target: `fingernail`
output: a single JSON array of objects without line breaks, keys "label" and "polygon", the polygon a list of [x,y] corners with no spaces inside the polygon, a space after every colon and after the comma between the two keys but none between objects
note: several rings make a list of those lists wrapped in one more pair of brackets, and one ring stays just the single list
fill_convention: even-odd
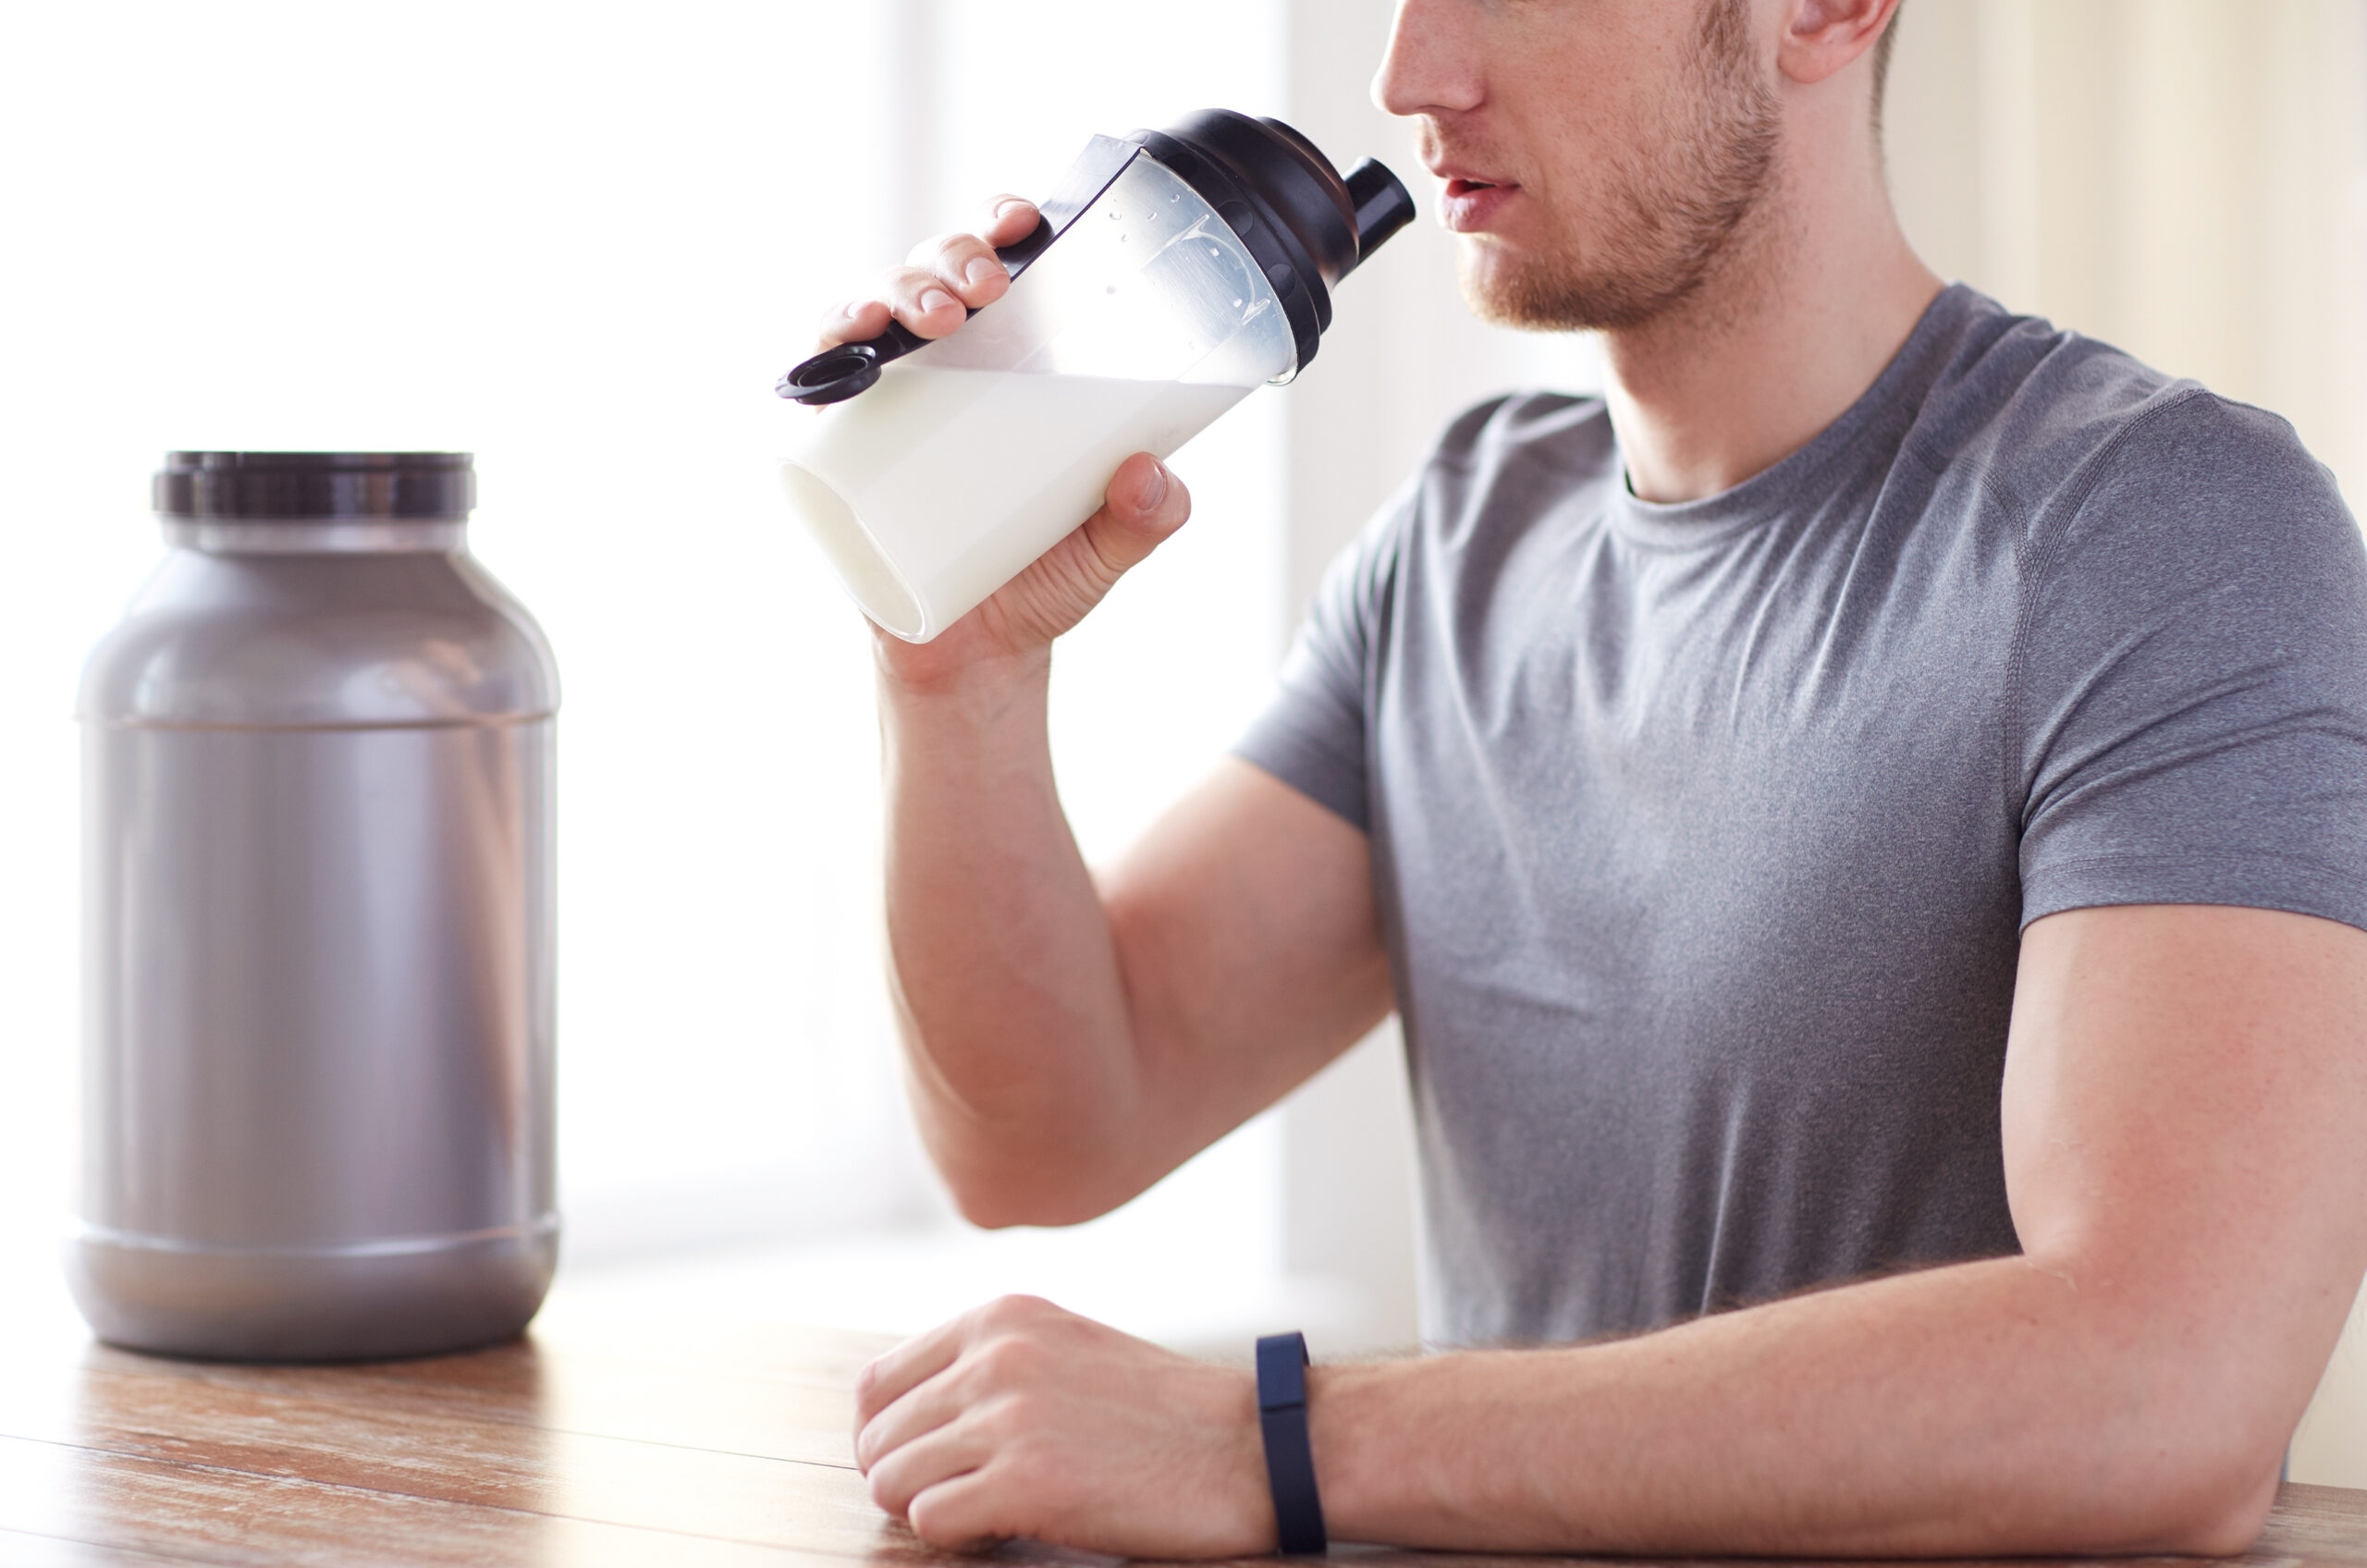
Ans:
[{"label": "fingernail", "polygon": [[865,302],[859,300],[849,300],[838,306],[838,315],[842,319],[852,320],[860,315]]},{"label": "fingernail", "polygon": [[999,274],[1004,274],[1004,269],[996,259],[987,256],[973,257],[964,269],[964,279],[968,285],[975,287]]},{"label": "fingernail", "polygon": [[996,202],[992,215],[998,219],[1026,204],[1023,198],[1006,197]]},{"label": "fingernail", "polygon": [[917,303],[921,312],[927,313],[959,303],[950,293],[940,288],[928,288],[920,294]]},{"label": "fingernail", "polygon": [[1169,475],[1163,465],[1155,461],[1150,474],[1140,487],[1138,505],[1139,509],[1147,511],[1154,509],[1163,501],[1169,488]]}]

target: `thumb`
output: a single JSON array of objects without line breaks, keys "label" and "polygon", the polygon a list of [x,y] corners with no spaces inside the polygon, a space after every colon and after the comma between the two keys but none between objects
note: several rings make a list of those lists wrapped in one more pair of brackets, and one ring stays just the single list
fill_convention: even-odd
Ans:
[{"label": "thumb", "polygon": [[1109,572],[1109,584],[1147,557],[1187,521],[1191,506],[1184,486],[1162,463],[1147,453],[1138,453],[1121,465],[1106,490],[1104,505],[1077,532]]},{"label": "thumb", "polygon": [[1008,640],[1015,644],[1049,641],[1072,628],[1109,593],[1120,577],[1148,556],[1188,520],[1191,500],[1184,484],[1158,459],[1139,452],[1122,464],[1105,491],[1104,506],[987,602]]}]

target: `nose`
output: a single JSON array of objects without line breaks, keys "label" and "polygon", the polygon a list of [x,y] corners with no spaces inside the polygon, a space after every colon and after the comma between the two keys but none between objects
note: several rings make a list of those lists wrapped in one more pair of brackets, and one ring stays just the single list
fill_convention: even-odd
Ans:
[{"label": "nose", "polygon": [[1470,110],[1482,101],[1485,92],[1477,66],[1480,0],[1398,0],[1388,48],[1371,86],[1371,100],[1385,112],[1399,116]]}]

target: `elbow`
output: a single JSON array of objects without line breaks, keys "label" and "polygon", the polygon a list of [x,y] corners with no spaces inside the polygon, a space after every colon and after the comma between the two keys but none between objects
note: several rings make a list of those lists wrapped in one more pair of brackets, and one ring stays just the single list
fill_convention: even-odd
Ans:
[{"label": "elbow", "polygon": [[2201,1467],[2186,1488],[2156,1501],[2155,1529],[2145,1543],[2146,1549],[2198,1557],[2235,1557],[2248,1552],[2262,1533],[2275,1501],[2282,1459],[2281,1448],[2276,1458],[2263,1465],[2254,1455]]},{"label": "elbow", "polygon": [[1110,1212],[1134,1194],[1105,1200],[1096,1183],[1074,1172],[1047,1170],[1042,1168],[982,1170],[958,1169],[940,1159],[938,1169],[958,1214],[968,1224],[986,1231],[1024,1227],[1058,1228],[1083,1223]]},{"label": "elbow", "polygon": [[1003,1191],[985,1183],[948,1183],[953,1204],[962,1219],[976,1229],[992,1231],[1025,1226],[1052,1226],[1074,1222],[1050,1217],[1053,1211],[1028,1194]]},{"label": "elbow", "polygon": [[2117,1523],[2095,1547],[2116,1553],[2167,1553],[2201,1557],[2232,1557],[2249,1552],[2260,1536],[2275,1503],[2291,1423],[2275,1421],[2263,1400],[2199,1399],[2174,1416],[2157,1409],[2143,1427],[2117,1435],[2133,1464],[2115,1466],[2120,1506],[2109,1512]]}]

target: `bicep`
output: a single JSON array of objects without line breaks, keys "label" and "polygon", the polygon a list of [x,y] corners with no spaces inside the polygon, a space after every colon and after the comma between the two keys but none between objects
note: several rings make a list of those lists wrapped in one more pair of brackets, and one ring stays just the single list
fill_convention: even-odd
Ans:
[{"label": "bicep", "polygon": [[2205,904],[2081,908],[2033,922],[2023,937],[2005,1079],[2002,1129],[2009,1201],[2025,1254],[2082,1292],[2126,1305],[2131,1331],[2153,1336],[2207,1382],[2196,1394],[2260,1415],[2280,1447],[2328,1358],[2367,1260],[2367,933],[2336,922],[2277,912]]},{"label": "bicep", "polygon": [[1369,849],[1365,832],[1259,768],[1230,756],[1099,878],[1123,975],[1147,1093],[1163,1107],[1189,1152],[1261,1109],[1323,1066],[1385,1017],[1391,1006],[1389,973],[1375,902]]}]

